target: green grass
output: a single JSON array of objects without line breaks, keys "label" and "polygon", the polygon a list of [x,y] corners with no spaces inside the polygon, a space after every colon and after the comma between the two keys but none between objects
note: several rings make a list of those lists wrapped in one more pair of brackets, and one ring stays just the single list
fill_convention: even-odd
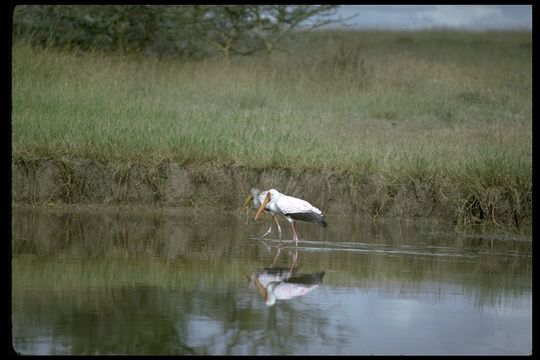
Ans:
[{"label": "green grass", "polygon": [[12,141],[14,158],[79,157],[117,161],[160,162],[236,164],[257,168],[270,167],[343,171],[353,174],[378,173],[387,178],[426,177],[459,183],[461,187],[482,188],[493,186],[516,187],[520,193],[530,193],[532,169],[532,49],[530,32],[454,32],[448,31],[386,32],[322,31],[309,34],[297,34],[297,41],[282,44],[290,53],[275,52],[271,57],[262,56],[234,59],[230,62],[216,59],[194,62],[171,59],[148,59],[89,53],[80,54],[16,43],[13,48],[12,103]]}]

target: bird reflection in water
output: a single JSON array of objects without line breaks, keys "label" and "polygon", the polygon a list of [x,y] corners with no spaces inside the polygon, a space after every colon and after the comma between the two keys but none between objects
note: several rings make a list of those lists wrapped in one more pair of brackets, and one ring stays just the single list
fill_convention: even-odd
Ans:
[{"label": "bird reflection in water", "polygon": [[296,265],[298,254],[296,248],[291,258],[291,265],[288,267],[279,267],[273,266],[280,254],[280,247],[277,247],[278,252],[270,267],[265,268],[252,273],[251,279],[257,288],[266,305],[271,306],[275,304],[276,300],[290,300],[297,297],[303,296],[319,287],[326,272],[322,271],[311,273],[302,273],[296,272]]}]

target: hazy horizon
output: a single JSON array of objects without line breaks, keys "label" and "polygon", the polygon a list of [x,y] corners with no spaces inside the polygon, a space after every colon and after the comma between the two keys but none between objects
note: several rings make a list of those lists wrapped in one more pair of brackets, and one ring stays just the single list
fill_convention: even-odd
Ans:
[{"label": "hazy horizon", "polygon": [[343,25],[332,25],[328,27],[343,27],[355,29],[404,30],[439,29],[472,30],[532,30],[532,5],[341,5],[335,16],[344,19],[355,16],[345,21]]}]

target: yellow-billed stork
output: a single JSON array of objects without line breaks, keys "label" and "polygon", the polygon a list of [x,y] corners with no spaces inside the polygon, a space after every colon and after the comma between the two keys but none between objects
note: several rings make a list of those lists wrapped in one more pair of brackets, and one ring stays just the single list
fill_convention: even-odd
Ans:
[{"label": "yellow-billed stork", "polygon": [[266,305],[271,306],[275,304],[276,300],[290,300],[299,296],[303,296],[317,288],[322,282],[325,272],[323,271],[312,273],[296,273],[287,268],[268,268],[258,271],[252,274],[252,281],[254,282]]},{"label": "yellow-billed stork", "polygon": [[293,241],[295,241],[295,247],[298,243],[298,237],[295,228],[295,220],[318,224],[324,227],[328,227],[321,211],[307,201],[280,193],[277,189],[271,189],[266,191],[266,192],[255,217],[256,221],[264,209],[268,210],[274,214],[281,213],[291,225],[293,236]]},{"label": "yellow-billed stork", "polygon": [[[249,195],[245,198],[244,207],[248,205],[251,201],[256,209],[260,209],[259,208],[266,195],[267,191],[262,192],[257,188],[252,188]],[[265,210],[271,217],[271,223],[269,228],[264,234],[259,237],[259,240],[263,238],[270,233],[271,233],[272,229],[273,222],[275,222],[277,226],[280,240],[281,238],[282,231],[276,216],[274,212],[267,208]]]}]

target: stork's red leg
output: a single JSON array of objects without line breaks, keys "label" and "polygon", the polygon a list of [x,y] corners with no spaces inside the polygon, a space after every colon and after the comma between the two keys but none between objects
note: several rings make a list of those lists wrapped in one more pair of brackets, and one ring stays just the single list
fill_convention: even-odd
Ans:
[{"label": "stork's red leg", "polygon": [[294,272],[294,267],[295,267],[298,255],[297,247],[296,249],[295,247],[295,252],[292,257],[291,260],[292,260],[291,265],[289,270],[290,272]]}]

